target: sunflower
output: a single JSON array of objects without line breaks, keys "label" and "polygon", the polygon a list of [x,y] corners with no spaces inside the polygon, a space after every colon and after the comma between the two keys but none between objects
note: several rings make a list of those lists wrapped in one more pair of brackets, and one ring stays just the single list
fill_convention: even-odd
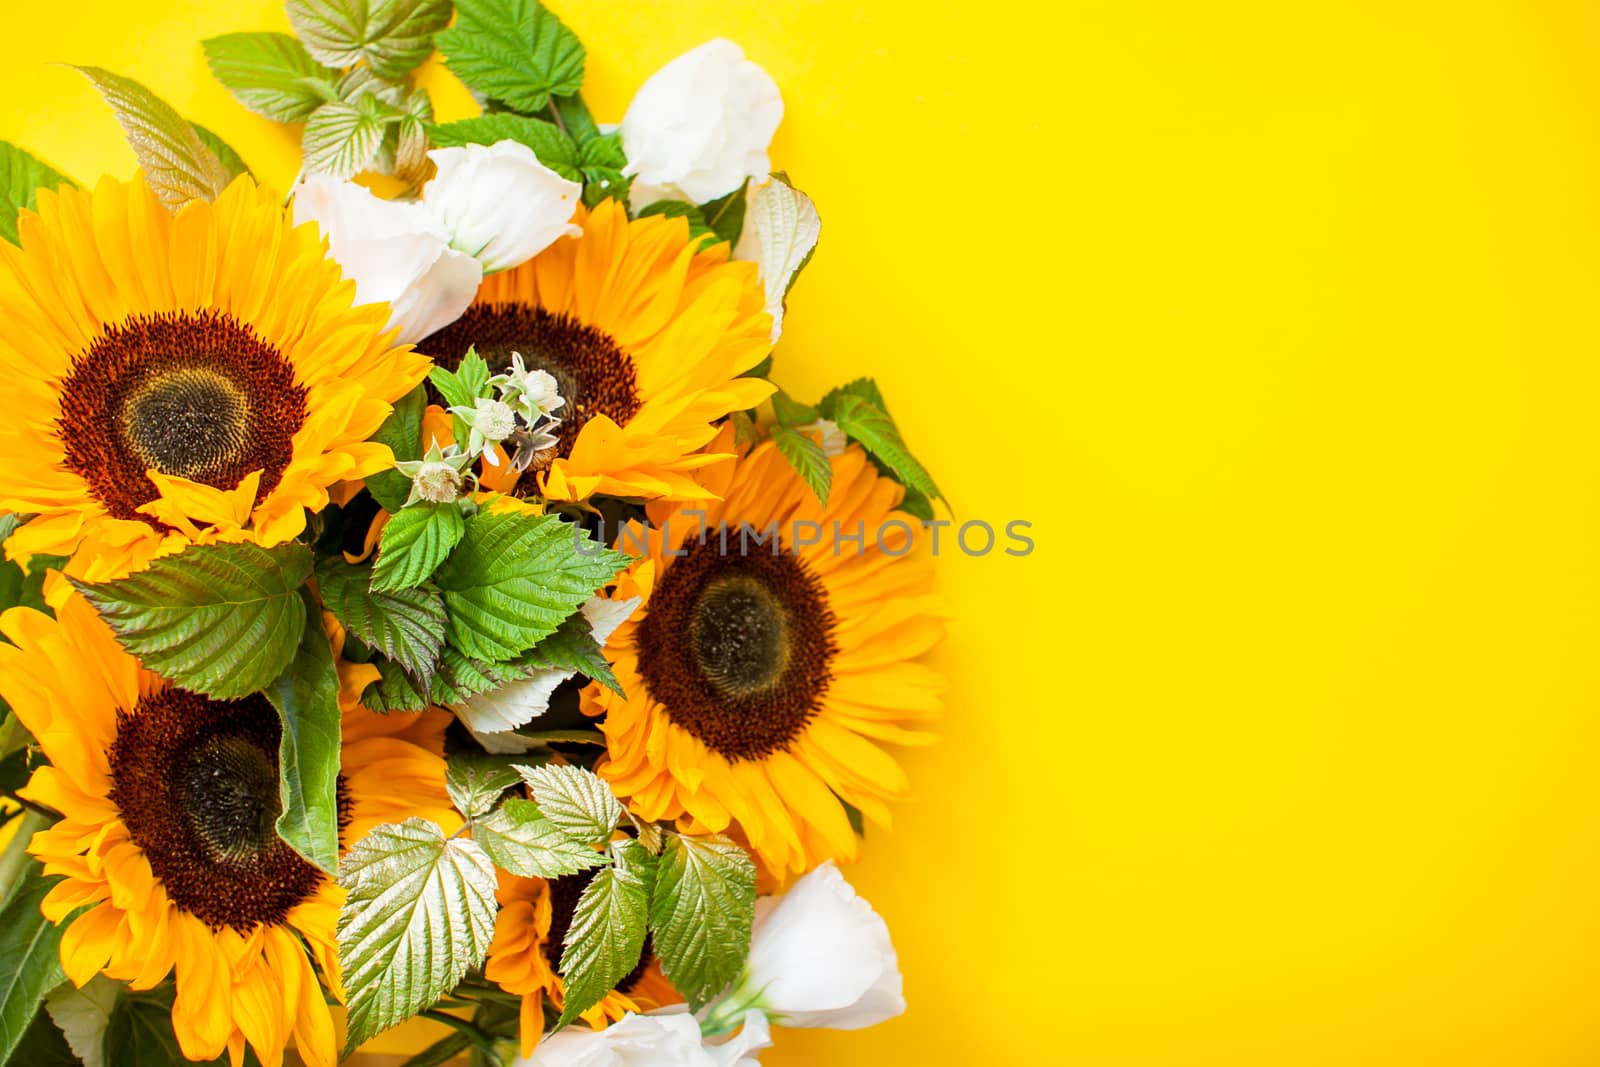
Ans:
[{"label": "sunflower", "polygon": [[305,526],[305,510],[326,506],[330,485],[380,470],[391,460],[387,447],[366,442],[398,399],[426,375],[426,359],[390,342],[386,305],[351,306],[354,288],[328,258],[314,226],[296,228],[273,194],[240,177],[213,203],[195,201],[172,214],[143,183],[103,180],[93,192],[65,188],[39,194],[38,212],[20,216],[21,248],[0,242],[0,366],[10,391],[11,417],[0,422],[0,509],[37,516],[7,542],[11,556],[77,554],[71,572],[90,581],[119,577],[191,542],[250,540],[268,546],[294,538]]},{"label": "sunflower", "polygon": [[[911,551],[921,524],[895,509],[904,494],[854,445],[832,458],[832,490],[825,508],[769,441],[706,481],[719,500],[695,505],[652,504],[649,529],[631,523],[618,536],[618,547],[637,557],[617,582],[614,598],[642,598],[641,610],[612,634],[606,650],[626,697],[593,684],[582,693],[585,712],[600,717],[609,752],[599,771],[637,815],[650,820],[675,819],[687,833],[738,831],[778,880],[829,858],[854,859],[857,845],[845,803],[885,826],[890,819],[886,800],[906,794],[907,777],[878,743],[921,744],[933,738],[915,726],[940,712],[942,680],[916,658],[942,638],[929,561]],[[717,447],[731,446],[729,429]]]},{"label": "sunflower", "polygon": [[[64,972],[79,987],[101,972],[146,990],[176,971],[173,1023],[182,1052],[190,1059],[209,1060],[226,1051],[237,1066],[249,1044],[266,1067],[281,1064],[291,1035],[308,1065],[331,1065],[336,1061],[335,1029],[314,962],[335,994],[340,993],[335,926],[344,891],[277,837],[279,718],[260,695],[225,703],[177,689],[139,667],[85,600],[58,581],[51,597],[57,617],[23,607],[0,614],[0,630],[14,645],[0,644],[0,690],[50,762],[36,770],[20,795],[60,812],[62,819],[34,835],[28,850],[62,881],[46,896],[41,910],[54,923],[87,908],[63,933],[60,952]],[[379,716],[344,701],[339,797],[342,842],[347,845],[374,825],[420,815],[449,820],[442,751],[445,714]]]},{"label": "sunflower", "polygon": [[754,263],[731,262],[726,241],[699,252],[684,220],[653,216],[630,221],[622,204],[609,199],[587,214],[581,207],[573,221],[583,227],[582,237],[558,241],[522,267],[487,277],[473,305],[460,319],[418,344],[437,364],[453,371],[473,345],[496,374],[510,366],[512,353],[520,353],[529,369],[541,369],[554,376],[564,401],[556,446],[519,477],[504,463],[484,468],[485,488],[566,502],[601,495],[646,499],[703,499],[708,495],[694,472],[728,457],[701,450],[717,433],[713,423],[734,411],[752,408],[774,391],[764,379],[739,377],[762,361],[770,349],[770,323]]},{"label": "sunflower", "polygon": [[[530,1056],[544,1028],[544,1001],[559,1011],[564,1006],[564,983],[557,971],[563,950],[564,940],[579,898],[595,872],[589,871],[548,881],[501,873],[496,897],[501,905],[485,967],[485,976],[508,992],[522,997],[520,1029],[523,1057]],[[601,1002],[579,1016],[596,1031],[622,1018],[628,1012],[640,1013],[683,1000],[664,977],[647,941],[638,963]]]}]

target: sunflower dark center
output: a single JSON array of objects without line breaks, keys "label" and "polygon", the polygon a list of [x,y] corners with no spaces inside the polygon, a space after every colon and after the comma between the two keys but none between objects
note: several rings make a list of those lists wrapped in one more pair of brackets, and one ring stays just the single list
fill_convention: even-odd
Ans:
[{"label": "sunflower dark center", "polygon": [[[110,752],[111,795],[132,838],[150,862],[153,873],[176,904],[214,928],[229,927],[246,932],[261,924],[281,924],[294,906],[309,898],[321,886],[324,875],[285,844],[273,830],[279,813],[278,750],[281,728],[275,709],[260,695],[237,701],[215,701],[183,690],[167,689],[142,698],[132,714],[119,713],[117,735]],[[338,786],[341,824],[347,820],[348,801],[342,777]]]},{"label": "sunflower dark center", "polygon": [[[593,879],[596,871],[591,870],[550,880],[547,884],[552,906],[550,931],[542,947],[545,958],[552,970],[559,974],[565,940],[582,893]],[[615,989],[625,995],[632,992],[653,960],[653,943],[647,934],[639,960],[633,969],[616,984]]]},{"label": "sunflower dark center", "polygon": [[650,695],[665,706],[672,721],[728,759],[759,759],[787,746],[811,720],[831,680],[830,665],[836,649],[833,636],[834,618],[819,580],[800,559],[786,552],[753,551],[748,555],[723,553],[716,537],[692,545],[664,571],[637,631],[639,669]]},{"label": "sunflower dark center", "polygon": [[[521,353],[525,367],[541,369],[554,376],[565,405],[554,413],[563,421],[557,430],[557,455],[568,457],[580,431],[593,417],[603,414],[620,425],[633,418],[640,408],[634,362],[608,335],[569,316],[519,302],[473,305],[461,318],[423,341],[418,347],[439,365],[453,372],[472,347],[495,374],[511,366],[512,353]],[[532,491],[534,469],[526,475],[519,491]],[[443,403],[430,387],[432,402]]]},{"label": "sunflower dark center", "polygon": [[278,351],[230,316],[216,312],[180,312],[133,318],[107,329],[77,357],[63,385],[58,425],[66,466],[83,477],[106,510],[118,518],[144,521],[161,530],[166,526],[137,510],[158,495],[146,471],[150,469],[229,491],[253,471],[262,471],[257,503],[276,487],[292,456],[292,439],[306,418],[306,391],[294,381],[294,369]]}]

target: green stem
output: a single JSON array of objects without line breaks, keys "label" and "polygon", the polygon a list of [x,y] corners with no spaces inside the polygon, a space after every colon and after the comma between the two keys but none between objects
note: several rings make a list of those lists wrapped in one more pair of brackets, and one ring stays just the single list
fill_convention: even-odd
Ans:
[{"label": "green stem", "polygon": [[747,991],[742,980],[725,998],[713,1005],[701,1027],[702,1036],[706,1038],[716,1037],[729,1033],[741,1025],[746,1012],[759,1006],[762,991]]}]

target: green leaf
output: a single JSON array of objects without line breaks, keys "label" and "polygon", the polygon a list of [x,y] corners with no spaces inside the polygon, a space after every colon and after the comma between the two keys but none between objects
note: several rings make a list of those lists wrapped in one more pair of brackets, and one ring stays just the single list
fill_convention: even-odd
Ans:
[{"label": "green leaf", "polygon": [[447,764],[447,790],[457,809],[467,818],[475,818],[493,809],[503,792],[521,783],[520,774],[508,759],[471,751],[451,754]]},{"label": "green leaf", "polygon": [[545,109],[553,96],[567,96],[578,92],[584,79],[585,51],[577,37],[538,0],[458,0],[456,25],[438,35],[438,44],[448,66],[470,89],[504,104],[508,109],[530,115]]},{"label": "green leaf", "polygon": [[176,555],[157,559],[145,570],[123,579],[93,586],[73,580],[114,631],[119,642],[146,667],[182,687],[218,699],[239,699],[262,689],[282,672],[296,654],[307,620],[297,591],[311,574],[312,556],[307,547],[292,542],[269,550],[249,543],[193,546]]},{"label": "green leaf", "polygon": [[817,405],[822,416],[831,419],[836,418],[840,401],[846,396],[857,396],[867,401],[881,410],[887,412],[887,405],[881,392],[874,379],[867,377],[862,377],[829,391]]},{"label": "green leaf", "polygon": [[885,464],[900,482],[936,500],[942,495],[930,475],[910,453],[892,420],[879,404],[853,393],[846,393],[838,398],[834,411],[833,419],[844,433],[861,444],[878,460]]},{"label": "green leaf", "polygon": [[50,1018],[61,1032],[72,1051],[85,1067],[104,1067],[105,1060],[104,1049],[106,1035],[123,990],[123,985],[102,975],[96,975],[81,990],[65,981],[46,997],[45,1005]]},{"label": "green leaf", "polygon": [[[396,461],[415,461],[423,456],[422,419],[427,404],[425,387],[419,386],[395,403],[393,410],[371,440],[390,447]],[[392,467],[367,477],[365,485],[384,510],[397,514],[403,507],[411,489],[411,480]]]},{"label": "green leaf", "polygon": [[602,187],[611,195],[616,195],[619,199],[625,197],[629,180],[622,175],[627,162],[619,134],[614,132],[610,134],[593,136],[581,142],[577,163],[583,181],[592,186]]},{"label": "green leaf", "polygon": [[83,66],[74,68],[87,76],[114,111],[127,136],[152,191],[173,212],[192,199],[212,200],[224,190],[231,180],[216,153],[206,146],[192,127],[172,107],[138,82],[97,67]]},{"label": "green leaf", "polygon": [[497,664],[471,659],[447,644],[443,650],[431,691],[431,698],[434,703],[445,705],[459,704],[476,694],[488,692],[527,678],[529,671],[515,663]]},{"label": "green leaf", "polygon": [[[190,1067],[191,1063],[183,1054],[175,1034],[172,1021],[174,990],[169,983],[147,992],[123,994],[114,1008],[104,1042],[107,1067]],[[228,1063],[225,1053],[210,1063]]]},{"label": "green leaf", "polygon": [[468,970],[482,965],[493,933],[497,908],[495,867],[479,845],[469,839],[447,839],[438,825],[413,817],[400,824],[384,824],[373,829],[347,853],[338,880],[348,892],[337,926],[341,966],[348,997],[348,1051],[433,1003],[459,983]]},{"label": "green leaf", "polygon": [[373,569],[372,586],[375,591],[392,592],[418,587],[443,563],[465,536],[467,528],[458,505],[452,504],[425,503],[404,508],[394,515],[385,526],[380,537],[379,552]]},{"label": "green leaf", "polygon": [[82,1061],[75,1055],[62,1034],[45,1011],[38,1011],[13,1053],[11,1062],[22,1067],[82,1067]]},{"label": "green leaf", "polygon": [[313,57],[333,67],[346,68],[363,61],[383,77],[401,78],[432,54],[434,34],[449,24],[452,4],[447,0],[289,0],[286,6],[291,24]]},{"label": "green leaf", "polygon": [[797,426],[814,422],[822,416],[817,407],[800,403],[792,399],[786,392],[779,390],[771,399],[775,415],[779,423],[788,426]]},{"label": "green leaf", "polygon": [[564,127],[577,143],[583,145],[592,139],[602,136],[590,110],[580,95],[575,93],[568,95],[559,95],[553,98],[552,105],[559,116]]},{"label": "green leaf", "polygon": [[335,557],[322,561],[316,572],[324,603],[346,629],[369,647],[376,649],[421,680],[430,679],[442,645],[446,618],[443,603],[437,591],[425,586],[393,591],[371,589],[372,565],[350,565]]},{"label": "green leaf", "polygon": [[602,853],[573,840],[543,814],[535,802],[510,798],[503,806],[475,822],[472,835],[499,867],[514,875],[547,879],[570,875],[604,864],[607,860]]},{"label": "green leaf", "polygon": [[220,137],[197,123],[190,123],[202,143],[215,153],[231,179],[251,173],[248,166],[237,152]]},{"label": "green leaf", "polygon": [[41,188],[54,190],[62,185],[74,185],[71,181],[27,152],[7,142],[0,141],[0,237],[14,244],[19,243],[18,218],[20,210],[36,208],[37,192]]},{"label": "green leaf", "polygon": [[691,241],[706,236],[717,236],[698,207],[684,201],[670,200],[654,201],[637,212],[637,217],[663,216],[669,218],[686,218],[689,223],[689,236]]},{"label": "green leaf", "polygon": [[540,809],[549,820],[576,842],[588,844],[608,841],[624,811],[607,784],[590,770],[570,765],[544,765],[540,766],[518,766],[518,771],[531,790]]},{"label": "green leaf", "polygon": [[926,494],[919,490],[911,487],[906,487],[905,495],[900,505],[899,509],[924,522],[934,522],[934,514],[931,502]]},{"label": "green leaf", "polygon": [[318,63],[295,36],[281,33],[251,32],[227,34],[205,40],[202,44],[212,73],[245,107],[266,118],[283,123],[301,123],[335,93],[334,83],[339,73]]},{"label": "green leaf", "polygon": [[721,240],[736,244],[742,232],[747,208],[748,181],[730,194],[700,206],[701,212],[710,227]]},{"label": "green leaf", "polygon": [[420,690],[416,684],[399,665],[380,657],[376,662],[380,672],[380,679],[368,685],[361,695],[361,703],[370,710],[380,713],[420,711],[428,708],[430,701],[425,690]]},{"label": "green leaf", "polygon": [[590,623],[582,613],[575,613],[559,626],[557,631],[540,642],[516,662],[533,670],[554,670],[583,675],[606,686],[621,697],[625,694],[604,654],[604,647],[595,637]]},{"label": "green leaf", "polygon": [[429,134],[433,117],[432,101],[426,90],[418,89],[406,99],[404,111],[398,126],[395,151],[395,175],[415,184],[425,178],[429,160],[426,154],[432,146]]},{"label": "green leaf", "polygon": [[805,433],[786,425],[779,424],[772,427],[771,436],[779,452],[803,478],[822,504],[826,504],[831,488],[831,462],[822,447],[809,433]]},{"label": "green leaf", "polygon": [[722,836],[687,836],[668,834],[659,862],[651,908],[652,945],[670,981],[696,1011],[737,976],[748,955],[756,894],[756,868],[748,855],[735,843]]},{"label": "green leaf", "polygon": [[626,562],[626,557],[599,544],[579,528],[554,514],[533,516],[515,512],[479,513],[466,522],[466,535],[436,575],[450,618],[447,641],[467,656],[497,663],[520,655],[555,631],[595,590],[612,579]]},{"label": "green leaf", "polygon": [[429,373],[429,382],[438,390],[449,406],[472,407],[476,400],[493,394],[488,383],[491,376],[486,362],[472,346],[454,371],[435,366]]},{"label": "green leaf", "polygon": [[512,140],[531,149],[540,162],[569,180],[578,181],[584,178],[578,167],[578,150],[570,138],[551,122],[508,113],[495,113],[476,118],[461,120],[433,127],[431,133],[434,143],[441,148],[471,144],[492,145],[505,140]]},{"label": "green leaf", "polygon": [[282,724],[279,759],[281,812],[275,824],[280,837],[311,863],[331,873],[337,869],[339,850],[339,819],[337,788],[340,766],[341,714],[338,702],[339,681],[329,642],[323,629],[319,609],[309,590],[299,591],[306,623],[296,656],[282,675],[266,688],[266,695],[279,713]]},{"label": "green leaf", "polygon": [[7,1062],[31,1024],[47,992],[66,979],[58,959],[62,929],[44,918],[40,911],[41,901],[59,879],[44,876],[37,861],[29,860],[23,872],[20,888],[0,912],[0,1063]]},{"label": "green leaf", "polygon": [[376,97],[365,96],[356,104],[337,102],[324,104],[311,115],[305,126],[302,144],[305,170],[312,174],[325,174],[341,181],[372,168],[377,162],[390,119],[380,108],[371,103]]},{"label": "green leaf", "polygon": [[629,840],[616,843],[613,866],[598,871],[581,894],[565,939],[561,970],[565,985],[565,1005],[557,1027],[565,1025],[596,1004],[639,964],[646,934],[649,902],[655,875],[655,858],[636,841]]}]

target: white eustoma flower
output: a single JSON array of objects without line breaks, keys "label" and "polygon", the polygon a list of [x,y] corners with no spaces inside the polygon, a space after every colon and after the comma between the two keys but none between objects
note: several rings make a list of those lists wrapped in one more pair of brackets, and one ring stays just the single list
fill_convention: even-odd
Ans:
[{"label": "white eustoma flower", "polygon": [[645,1015],[627,1014],[620,1021],[598,1032],[572,1027],[544,1039],[530,1057],[516,1060],[516,1067],[760,1067],[753,1051],[771,1046],[768,1024],[759,1011],[746,1013],[742,1031],[723,1044],[706,1045],[694,1017],[680,1006]]},{"label": "white eustoma flower", "polygon": [[772,317],[771,339],[775,344],[782,331],[785,297],[795,275],[819,242],[821,225],[819,214],[809,196],[774,177],[765,186],[750,189],[744,225],[732,258],[757,263],[766,301],[766,309]]},{"label": "white eustoma flower", "polygon": [[750,954],[743,974],[728,1000],[745,1008],[759,1008],[780,1025],[805,1028],[860,1029],[902,1014],[906,1010],[897,956],[884,920],[860,897],[830,861],[802,877],[783,895],[758,901]]},{"label": "white eustoma flower", "polygon": [[473,145],[432,150],[429,155],[437,167],[437,175],[424,188],[420,203],[448,235],[451,247],[478,260],[487,274],[520,266],[562,236],[578,236],[582,231],[571,220],[583,188],[540,163],[529,146],[506,139],[491,146]]},{"label": "white eustoma flower", "polygon": [[621,136],[628,163],[625,173],[647,186],[674,186],[690,202],[701,203],[733,193],[749,178],[764,179],[771,169],[767,151],[784,112],[777,84],[733,42],[719,38],[708,42],[669,62],[646,81],[630,104],[621,125]]},{"label": "white eustoma flower", "polygon": [[400,329],[399,343],[415,343],[456,320],[470,304],[482,282],[483,268],[475,258],[452,249],[447,231],[416,202],[382,200],[361,185],[313,175],[296,189],[292,208],[296,224],[315,223],[329,242],[330,254],[356,286],[357,304],[386,303],[392,309],[388,325]]}]

